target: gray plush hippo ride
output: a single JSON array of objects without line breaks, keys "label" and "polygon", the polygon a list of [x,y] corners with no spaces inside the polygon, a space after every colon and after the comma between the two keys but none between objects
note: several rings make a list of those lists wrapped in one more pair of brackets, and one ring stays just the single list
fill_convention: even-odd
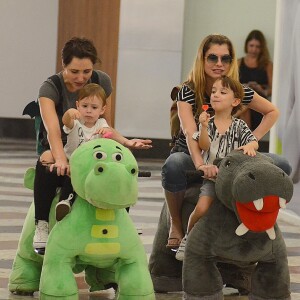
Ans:
[{"label": "gray plush hippo ride", "polygon": [[[114,283],[118,285],[117,299],[124,300],[151,300],[155,299],[152,282],[148,269],[145,251],[134,225],[124,208],[136,204],[138,192],[137,182],[138,165],[130,150],[115,141],[107,139],[96,139],[81,145],[71,156],[70,163],[72,184],[77,194],[71,213],[62,220],[53,226],[53,212],[57,198],[52,205],[50,219],[51,229],[44,258],[34,253],[32,242],[34,231],[34,223],[33,206],[31,206],[24,225],[16,256],[9,281],[9,291],[19,293],[29,293],[39,290],[41,299],[63,299],[69,300],[78,299],[78,289],[73,272],[86,271],[86,280],[93,291],[107,288],[109,283]],[[31,185],[35,174],[30,171],[25,179],[27,187]]]},{"label": "gray plush hippo ride", "polygon": [[[259,153],[254,157],[247,156],[240,151],[233,151],[219,163],[219,171],[216,183],[216,190],[219,201],[214,201],[206,215],[200,219],[188,236],[183,266],[175,259],[173,253],[165,248],[168,235],[168,221],[164,218],[166,212],[162,211],[158,232],[156,235],[150,260],[150,270],[156,291],[165,291],[178,290],[181,280],[185,299],[195,299],[216,300],[223,299],[222,289],[224,282],[249,292],[249,299],[261,300],[270,299],[282,300],[290,299],[290,283],[286,247],[281,233],[276,223],[279,208],[284,207],[286,202],[290,202],[293,191],[292,180],[267,157]],[[188,191],[183,212],[183,220],[186,224],[188,216],[193,206],[192,200],[198,199],[197,187]],[[164,268],[168,263],[168,269]],[[182,266],[182,275],[180,268]]]}]

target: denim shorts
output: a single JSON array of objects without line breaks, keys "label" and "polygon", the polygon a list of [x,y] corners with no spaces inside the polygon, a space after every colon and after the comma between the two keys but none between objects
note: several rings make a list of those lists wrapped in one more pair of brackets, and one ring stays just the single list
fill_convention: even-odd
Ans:
[{"label": "denim shorts", "polygon": [[213,198],[215,200],[217,198],[215,190],[215,182],[211,180],[205,179],[204,179],[203,183],[200,189],[200,193],[199,197],[203,196],[207,196]]},{"label": "denim shorts", "polygon": [[292,171],[292,168],[287,159],[282,156],[276,154],[270,153],[261,153],[273,159],[275,165],[280,168],[288,175],[290,175]]},{"label": "denim shorts", "polygon": [[[176,146],[172,150],[170,156],[166,160],[162,168],[162,187],[166,190],[174,193],[186,190],[187,184],[186,171],[195,170],[195,167],[190,155],[188,153],[188,149]],[[290,175],[292,169],[290,165],[287,160],[283,157],[276,154],[270,153],[262,153],[270,157],[274,160],[275,165],[282,169],[287,175]]]},{"label": "denim shorts", "polygon": [[177,147],[172,149],[170,156],[167,158],[162,168],[162,185],[164,189],[168,191],[173,193],[182,191],[186,190],[187,184],[186,171],[191,170],[195,170],[195,167],[190,155],[189,156],[188,152],[186,148]]}]

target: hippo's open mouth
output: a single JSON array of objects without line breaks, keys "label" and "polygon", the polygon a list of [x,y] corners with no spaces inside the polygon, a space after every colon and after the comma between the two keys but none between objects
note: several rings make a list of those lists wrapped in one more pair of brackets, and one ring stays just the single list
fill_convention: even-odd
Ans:
[{"label": "hippo's open mouth", "polygon": [[236,206],[241,222],[242,222],[236,230],[236,234],[240,236],[244,234],[250,230],[254,232],[261,232],[265,231],[272,240],[276,238],[274,227],[273,227],[276,221],[280,208],[285,208],[286,204],[286,200],[277,196],[270,195],[251,202],[246,203],[236,202]]}]

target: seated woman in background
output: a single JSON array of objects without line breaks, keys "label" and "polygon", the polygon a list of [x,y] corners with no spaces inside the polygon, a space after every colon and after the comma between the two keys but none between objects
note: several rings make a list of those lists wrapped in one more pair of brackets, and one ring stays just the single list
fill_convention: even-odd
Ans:
[{"label": "seated woman in background", "polygon": [[[244,47],[244,51],[247,55],[238,60],[240,82],[247,85],[254,90],[260,95],[265,98],[269,98],[272,93],[272,79],[273,65],[270,59],[269,51],[268,50],[266,40],[262,32],[258,30],[252,30],[248,35],[245,41]],[[259,125],[262,119],[262,115],[255,111],[247,109],[241,116],[242,119],[247,122],[248,126],[253,130]]]}]

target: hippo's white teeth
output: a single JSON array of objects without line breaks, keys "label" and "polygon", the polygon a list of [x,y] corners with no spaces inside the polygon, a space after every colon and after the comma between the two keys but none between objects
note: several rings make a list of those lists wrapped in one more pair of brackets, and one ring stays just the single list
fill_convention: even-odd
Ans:
[{"label": "hippo's white teeth", "polygon": [[249,230],[242,222],[238,227],[235,232],[238,236],[241,236],[248,232]]},{"label": "hippo's white teeth", "polygon": [[286,208],[286,200],[280,197],[279,200],[279,206],[282,208]]},{"label": "hippo's white teeth", "polygon": [[253,203],[255,207],[258,211],[262,210],[264,203],[262,198],[259,199],[254,201],[253,202]]},{"label": "hippo's white teeth", "polygon": [[267,230],[266,231],[266,232],[271,240],[274,240],[276,237],[275,231],[273,226],[272,228],[271,228]]}]

